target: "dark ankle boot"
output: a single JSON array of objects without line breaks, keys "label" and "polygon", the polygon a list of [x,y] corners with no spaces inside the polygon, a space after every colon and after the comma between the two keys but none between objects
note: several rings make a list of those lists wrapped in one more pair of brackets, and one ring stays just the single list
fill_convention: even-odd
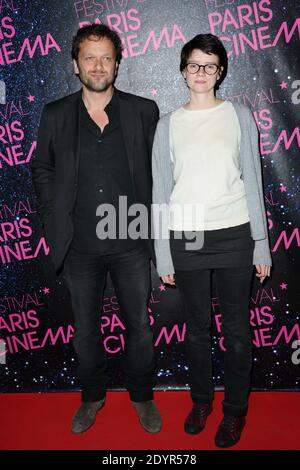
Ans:
[{"label": "dark ankle boot", "polygon": [[191,411],[188,415],[185,421],[184,426],[185,432],[189,434],[197,434],[201,432],[205,428],[207,418],[211,414],[212,410],[212,404],[194,403]]},{"label": "dark ankle boot", "polygon": [[246,423],[245,416],[239,417],[227,415],[224,415],[222,422],[220,424],[215,437],[215,443],[217,447],[225,448],[230,447],[236,444],[240,439],[242,431]]}]

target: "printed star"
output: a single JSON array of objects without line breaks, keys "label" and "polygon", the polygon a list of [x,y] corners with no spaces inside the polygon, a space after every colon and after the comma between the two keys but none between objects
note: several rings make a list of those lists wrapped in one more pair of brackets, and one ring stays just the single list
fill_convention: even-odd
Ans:
[{"label": "printed star", "polygon": [[280,85],[281,89],[287,89],[287,82],[282,81]]},{"label": "printed star", "polygon": [[163,284],[162,283],[159,287],[159,288],[161,292],[166,290],[166,286]]},{"label": "printed star", "polygon": [[30,103],[35,101],[35,96],[34,96],[30,94],[27,98],[28,99]]},{"label": "printed star", "polygon": [[50,293],[50,289],[46,287],[43,289],[44,294],[49,294]]},{"label": "printed star", "polygon": [[282,282],[280,286],[282,290],[286,290],[288,285],[286,283]]},{"label": "printed star", "polygon": [[287,188],[287,186],[286,186],[281,183],[280,186],[280,188],[279,188],[282,193],[285,192],[286,192]]},{"label": "printed star", "polygon": [[158,92],[158,90],[153,88],[151,92],[151,93],[153,97],[156,96],[157,96]]}]

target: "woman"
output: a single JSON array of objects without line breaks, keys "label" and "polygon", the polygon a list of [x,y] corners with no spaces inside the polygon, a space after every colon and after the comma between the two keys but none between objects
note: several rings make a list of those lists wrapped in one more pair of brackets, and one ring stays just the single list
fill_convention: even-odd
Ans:
[{"label": "woman", "polygon": [[[263,194],[257,129],[250,110],[243,105],[221,100],[216,97],[216,91],[227,74],[227,53],[221,41],[213,34],[200,34],[184,45],[181,54],[180,70],[189,90],[189,101],[183,106],[159,120],[155,136],[153,150],[153,191],[155,242],[158,272],[164,282],[172,285],[176,284],[185,304],[186,344],[190,378],[190,387],[193,407],[185,421],[185,432],[195,435],[204,429],[208,415],[212,412],[213,390],[210,328],[211,324],[211,271],[215,271],[217,288],[222,316],[222,329],[226,348],[224,368],[225,397],[222,404],[224,415],[216,434],[215,442],[218,447],[229,447],[237,443],[240,438],[247,412],[252,360],[251,353],[252,348],[249,324],[249,307],[250,291],[254,265],[260,282],[270,275],[271,263]],[[156,211],[163,204],[168,205],[170,213],[159,227]],[[162,237],[166,230],[170,232],[170,237]],[[195,238],[193,243],[189,240],[192,232]],[[201,248],[201,236],[205,240]]]}]

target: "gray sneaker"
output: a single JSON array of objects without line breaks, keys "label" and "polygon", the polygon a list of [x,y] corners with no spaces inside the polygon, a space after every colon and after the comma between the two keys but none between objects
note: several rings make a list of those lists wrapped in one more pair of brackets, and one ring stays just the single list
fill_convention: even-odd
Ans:
[{"label": "gray sneaker", "polygon": [[156,405],[152,399],[151,401],[139,402],[132,402],[133,406],[137,413],[140,423],[145,430],[150,433],[158,433],[161,429],[162,425],[162,421],[160,413]]},{"label": "gray sneaker", "polygon": [[99,401],[91,402],[82,402],[80,407],[76,412],[72,419],[72,433],[81,433],[85,431],[91,427],[95,421],[97,412],[104,406],[105,398],[104,398]]}]

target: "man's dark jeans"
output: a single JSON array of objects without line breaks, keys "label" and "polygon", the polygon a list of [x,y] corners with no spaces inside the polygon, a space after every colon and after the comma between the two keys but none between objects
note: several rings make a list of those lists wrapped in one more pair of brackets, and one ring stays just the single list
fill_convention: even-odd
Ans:
[{"label": "man's dark jeans", "polygon": [[124,363],[123,369],[126,387],[129,392],[131,400],[138,402],[151,400],[153,396],[153,388],[155,384],[154,371],[155,367],[154,358],[153,336],[149,321],[148,310],[148,301],[150,294],[150,268],[149,257],[142,243],[137,244],[137,248],[122,253],[106,255],[92,255],[80,254],[70,249],[65,262],[64,275],[70,292],[75,322],[74,345],[78,358],[78,375],[82,390],[82,401],[98,401],[105,396],[106,387],[109,377],[107,371],[107,358],[100,330],[100,316],[103,293],[108,270],[113,283],[120,307],[120,315],[126,328],[125,340]]}]

